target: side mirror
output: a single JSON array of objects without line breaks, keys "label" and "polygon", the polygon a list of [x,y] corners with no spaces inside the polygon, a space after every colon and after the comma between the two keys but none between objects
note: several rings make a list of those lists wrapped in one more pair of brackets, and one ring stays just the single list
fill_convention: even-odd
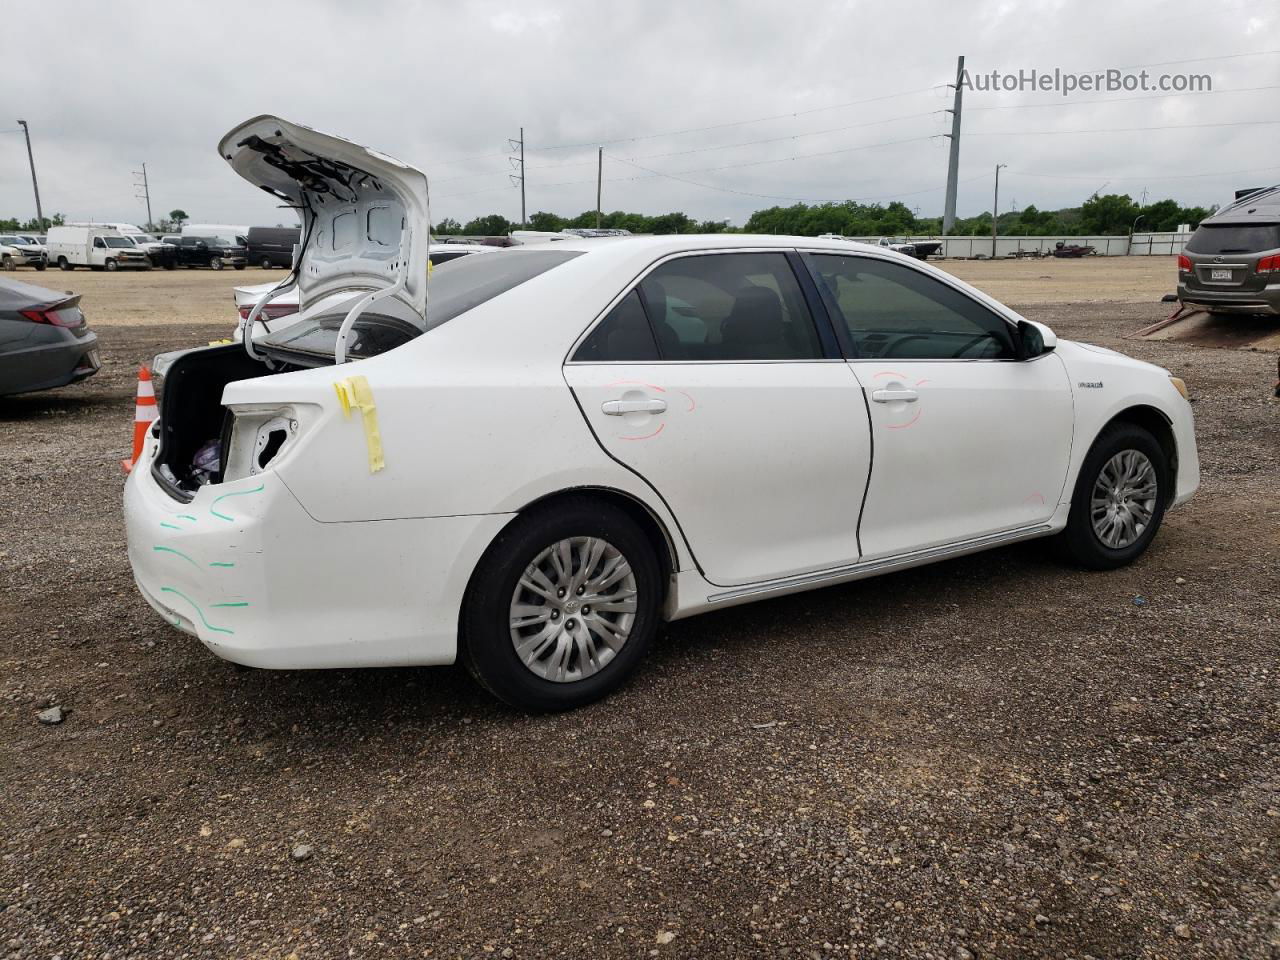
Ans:
[{"label": "side mirror", "polygon": [[1055,349],[1057,342],[1056,336],[1051,329],[1044,325],[1033,321],[1021,320],[1018,324],[1018,330],[1022,359],[1032,359]]}]

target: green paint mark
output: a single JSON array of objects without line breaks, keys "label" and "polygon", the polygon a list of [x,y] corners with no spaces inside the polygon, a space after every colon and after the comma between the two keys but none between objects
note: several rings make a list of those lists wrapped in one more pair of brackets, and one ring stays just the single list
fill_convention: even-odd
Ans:
[{"label": "green paint mark", "polygon": [[159,526],[166,528],[176,530],[181,530],[182,528],[176,525],[167,522],[161,521]]},{"label": "green paint mark", "polygon": [[224,608],[231,607],[248,607],[250,602],[224,602],[220,603],[212,604],[212,607]]},{"label": "green paint mark", "polygon": [[177,515],[179,519],[184,519],[189,520],[192,522],[197,522],[197,518],[195,516],[186,514]]},{"label": "green paint mark", "polygon": [[204,626],[211,631],[233,635],[234,631],[230,629],[216,626],[209,623],[199,605],[175,588],[165,586],[160,588],[160,592],[171,593],[186,601],[196,612]]},{"label": "green paint mark", "polygon": [[153,547],[153,551],[170,553],[180,557],[198,568],[199,564],[186,554],[174,548],[170,547],[157,545]]},{"label": "green paint mark", "polygon": [[259,487],[248,490],[232,492],[220,496],[214,499],[210,505],[210,511],[211,515],[228,521],[234,522],[234,518],[225,514],[218,512],[215,508],[218,503],[223,500],[232,497],[248,495],[262,492],[265,488],[265,484],[260,484]]},{"label": "green paint mark", "polygon": [[231,568],[235,567],[235,562],[210,562],[208,566],[218,568]]}]

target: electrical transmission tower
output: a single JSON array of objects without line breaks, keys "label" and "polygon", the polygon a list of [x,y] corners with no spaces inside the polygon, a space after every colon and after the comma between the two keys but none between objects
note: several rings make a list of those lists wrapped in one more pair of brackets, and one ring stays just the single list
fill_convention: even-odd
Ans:
[{"label": "electrical transmission tower", "polygon": [[518,150],[518,156],[511,156],[509,159],[515,168],[518,164],[519,175],[509,174],[513,184],[518,181],[521,192],[521,224],[522,228],[526,226],[526,202],[524,144],[524,137],[523,128],[521,126],[519,140],[509,139],[509,148],[514,151]]},{"label": "electrical transmission tower", "polygon": [[149,184],[146,169],[146,163],[142,162],[142,171],[133,171],[134,178],[141,178],[140,181],[135,181],[135,188],[143,191],[139,194],[134,195],[139,199],[144,199],[146,204],[147,212],[147,229],[151,230],[154,224],[152,217],[151,205],[149,191]]}]

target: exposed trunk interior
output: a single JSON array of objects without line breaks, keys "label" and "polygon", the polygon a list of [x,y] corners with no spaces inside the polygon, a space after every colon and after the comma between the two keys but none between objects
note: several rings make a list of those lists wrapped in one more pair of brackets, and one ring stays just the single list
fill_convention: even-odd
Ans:
[{"label": "exposed trunk interior", "polygon": [[188,502],[202,485],[221,482],[230,422],[229,412],[220,404],[223,390],[228,383],[284,372],[288,369],[272,369],[248,356],[243,346],[239,343],[195,351],[176,360],[165,376],[161,390],[159,430],[160,447],[152,468],[153,475],[170,494]]}]

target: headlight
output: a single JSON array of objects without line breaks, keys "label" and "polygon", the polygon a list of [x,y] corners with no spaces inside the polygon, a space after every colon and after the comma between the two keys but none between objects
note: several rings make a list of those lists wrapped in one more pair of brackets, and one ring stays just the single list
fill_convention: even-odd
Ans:
[{"label": "headlight", "polygon": [[1185,383],[1181,378],[1170,376],[1169,378],[1171,383],[1180,395],[1185,399],[1189,401],[1189,394],[1188,389]]}]

